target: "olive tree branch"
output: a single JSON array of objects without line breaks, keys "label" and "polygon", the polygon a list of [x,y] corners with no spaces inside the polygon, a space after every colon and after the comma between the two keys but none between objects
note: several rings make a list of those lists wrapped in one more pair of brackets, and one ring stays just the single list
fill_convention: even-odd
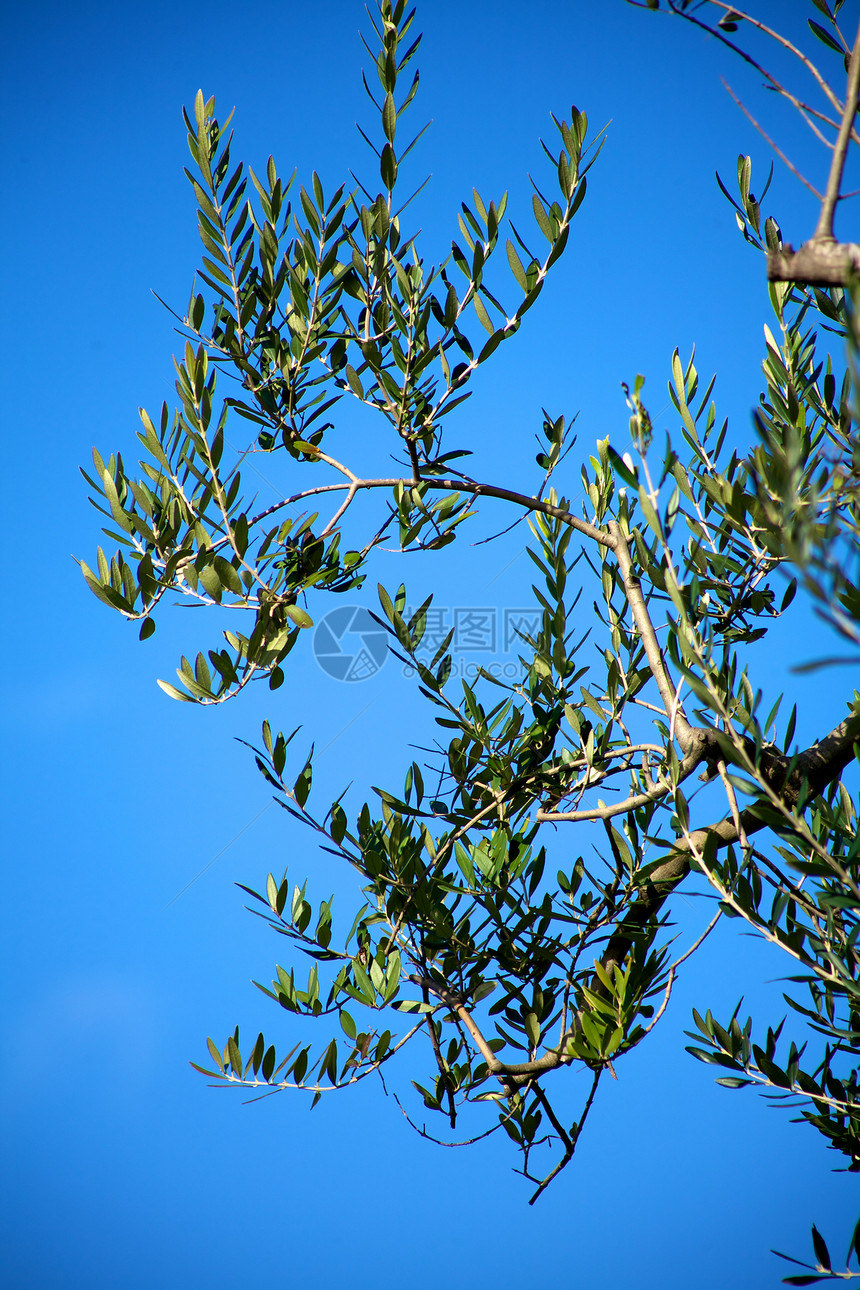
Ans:
[{"label": "olive tree branch", "polygon": [[[424,476],[420,484],[429,490],[450,491],[464,491],[477,497],[484,496],[510,502],[530,511],[536,511],[558,519],[608,549],[616,550],[616,538],[609,532],[575,516],[565,509],[543,499],[493,485],[465,479],[437,478]],[[408,477],[358,478],[338,463],[331,462],[349,476],[350,483],[319,485],[291,495],[273,504],[249,520],[250,527],[286,507],[306,499],[331,492],[344,491],[353,495],[363,489],[393,488],[399,485],[405,488],[414,487],[414,480]]]},{"label": "olive tree branch", "polygon": [[608,526],[622,577],[625,595],[641,639],[649,666],[673,729],[677,731],[680,743],[685,752],[689,749],[692,728],[678,699],[678,694],[670,679],[641,588],[640,579],[633,573],[629,545],[617,521],[610,521]]},{"label": "olive tree branch", "polygon": [[[624,800],[610,805],[603,804],[597,807],[571,811],[550,811],[538,810],[535,817],[538,822],[563,822],[601,819],[605,820],[636,809],[667,796],[673,791],[673,782],[668,780],[661,780],[653,788],[631,796]],[[696,741],[678,767],[678,784],[687,778],[705,758],[705,753],[700,741]]]},{"label": "olive tree branch", "polygon": [[809,285],[846,285],[849,278],[860,270],[860,246],[856,243],[840,243],[835,240],[833,229],[834,215],[840,192],[849,143],[857,137],[854,129],[860,86],[860,26],[850,58],[845,104],[842,109],[839,133],[834,147],[830,170],[816,228],[811,239],[795,253],[790,244],[768,254],[768,278],[773,281],[797,282]]},{"label": "olive tree branch", "polygon": [[[621,965],[632,947],[695,862],[708,874],[703,853],[707,842],[709,852],[722,849],[769,826],[750,806],[739,812],[737,822],[731,816],[694,830],[684,830],[672,845],[668,857],[649,871],[630,910],[610,937],[601,960],[601,965],[609,974],[614,966]],[[839,725],[827,736],[797,756],[789,777],[784,774],[781,789],[784,801],[796,805],[805,783],[815,796],[839,775],[853,758],[853,745],[860,732],[860,713]],[[505,1065],[505,1073],[521,1082],[571,1062],[573,1058],[565,1052],[567,1042],[579,1032],[575,1020],[559,1043],[531,1062]],[[693,731],[696,736],[718,732]],[[769,787],[776,791],[774,780]]]},{"label": "olive tree branch", "polygon": [[[737,19],[762,32],[795,56],[816,82],[836,113],[841,116],[843,108],[832,88],[809,58],[783,35],[752,16],[721,0],[707,0],[716,8],[731,13]],[[750,54],[734,42],[718,27],[712,27],[685,8],[679,8],[675,0],[668,0],[668,8],[674,15],[682,18],[703,30],[729,48],[767,80],[773,90],[787,98],[796,107],[800,106],[792,95]]]},{"label": "olive tree branch", "polygon": [[[590,1112],[603,1071],[602,1067],[594,1072],[592,1086],[579,1121],[573,1128],[572,1137],[564,1131],[553,1112],[551,1106],[542,1089],[536,1084],[533,1089],[565,1147],[564,1156],[545,1178],[541,1180],[536,1190],[529,1200],[530,1205],[534,1204],[542,1193],[570,1161],[575,1151],[579,1136]],[[538,1180],[530,1175],[525,1175],[533,1182]]]},{"label": "olive tree branch", "polygon": [[812,240],[833,240],[833,218],[841,187],[847,153],[857,112],[858,94],[860,87],[860,28],[859,26],[849,65],[845,104],[843,109],[839,132],[834,149],[829,176],[818,222]]}]

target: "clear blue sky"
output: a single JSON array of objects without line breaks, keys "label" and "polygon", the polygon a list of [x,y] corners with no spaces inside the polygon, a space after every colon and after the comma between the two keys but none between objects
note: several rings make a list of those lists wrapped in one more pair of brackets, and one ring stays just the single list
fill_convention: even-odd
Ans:
[{"label": "clear blue sky", "polygon": [[[392,659],[370,680],[346,686],[323,674],[307,648],[292,655],[287,685],[212,711],[171,703],[156,687],[203,630],[178,611],[147,644],[88,594],[71,555],[91,560],[100,534],[78,473],[93,447],[135,453],[136,408],[172,399],[173,322],[150,290],[183,311],[199,250],[180,109],[201,85],[223,114],[236,105],[236,154],[260,168],[271,151],[283,172],[318,170],[328,189],[372,162],[352,123],[369,119],[360,79],[361,3],[82,3],[5,7],[0,149],[3,160],[2,426],[4,437],[4,891],[1,1262],[7,1290],[117,1290],[208,1286],[227,1279],[292,1290],[394,1282],[408,1288],[550,1282],[583,1288],[776,1286],[784,1271],[767,1247],[806,1253],[810,1220],[842,1242],[856,1216],[856,1180],[836,1175],[819,1139],[752,1095],[715,1088],[712,1072],[682,1052],[692,1005],[727,1014],[742,993],[763,1018],[779,1010],[781,962],[731,926],[716,934],[679,985],[662,1027],[618,1068],[571,1166],[533,1210],[504,1142],[453,1153],[420,1141],[374,1085],[309,1105],[288,1094],[243,1107],[240,1094],[209,1090],[187,1061],[204,1059],[206,1034],[277,1032],[281,1017],[248,982],[268,979],[283,947],[244,911],[235,881],[259,886],[269,869],[311,875],[322,896],[338,881],[331,864],[276,807],[236,736],[256,739],[262,717],[316,739],[323,796],[346,782],[395,784],[423,719]],[[719,84],[725,74],[819,181],[825,161],[739,66],[690,29],[615,1],[428,0],[420,8],[422,86],[412,119],[434,118],[413,168],[434,175],[417,208],[430,261],[445,256],[461,199],[510,191],[514,213],[528,207],[527,172],[541,172],[539,138],[573,102],[610,133],[561,267],[500,363],[488,364],[459,422],[476,447],[476,473],[532,491],[540,407],[581,414],[566,492],[578,492],[578,455],[609,433],[621,445],[627,417],[619,382],[646,374],[646,401],[662,427],[670,355],[696,345],[700,371],[719,373],[717,396],[739,445],[747,441],[768,312],[762,261],[743,245],[713,173],[732,179],[738,152],[751,152],[760,178],[770,154]],[[517,532],[507,543],[456,547],[423,565],[386,557],[377,572],[390,586],[406,576],[415,600],[435,583],[443,607],[523,605],[531,578]],[[766,205],[796,244],[812,231],[815,203],[781,170]],[[842,718],[842,675],[790,680],[815,707],[800,738]],[[795,626],[764,653],[767,686],[817,648],[812,632]],[[807,6],[793,0],[758,7],[801,28]],[[701,905],[680,906],[684,931],[700,926]],[[474,537],[505,518],[487,510]]]}]

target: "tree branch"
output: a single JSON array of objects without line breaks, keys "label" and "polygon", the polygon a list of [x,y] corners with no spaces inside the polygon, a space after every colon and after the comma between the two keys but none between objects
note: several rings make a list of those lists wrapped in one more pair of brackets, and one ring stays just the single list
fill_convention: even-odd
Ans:
[{"label": "tree branch", "polygon": [[[634,810],[666,796],[672,791],[673,785],[670,781],[664,780],[648,790],[611,805],[603,805],[593,808],[570,811],[548,811],[538,810],[535,817],[538,822],[564,822],[601,819],[605,820],[626,812]],[[695,740],[691,748],[680,764],[678,782],[685,780],[706,757],[701,741]]]},{"label": "tree branch", "polygon": [[[746,837],[769,826],[757,813],[754,805],[742,810],[736,822],[731,816],[687,833],[672,844],[667,858],[651,869],[629,911],[610,938],[601,959],[601,967],[611,976],[612,968],[623,963],[637,939],[641,939],[667,899],[690,871],[694,856],[710,841],[717,851],[737,842],[743,832]],[[860,711],[845,719],[826,736],[798,755],[790,774],[786,773],[790,763],[785,759],[780,783],[778,763],[772,762],[765,772],[769,785],[778,788],[786,805],[796,806],[805,784],[813,798],[837,778],[854,757],[854,747],[860,738],[860,715]],[[557,1044],[532,1062],[502,1065],[499,1075],[519,1085],[575,1060],[564,1049],[579,1032],[579,1019],[575,1019]],[[710,749],[719,733],[696,729],[691,734]],[[592,987],[596,992],[603,993],[602,983],[595,981]],[[703,746],[699,760],[706,759],[706,753]]]},{"label": "tree branch", "polygon": [[850,59],[846,95],[839,132],[834,149],[828,180],[815,231],[811,239],[795,253],[790,244],[768,254],[767,276],[769,280],[817,286],[845,286],[851,278],[860,274],[860,245],[853,243],[837,243],[833,232],[834,214],[839,199],[847,152],[852,137],[860,87],[860,26]]},{"label": "tree branch", "polygon": [[612,520],[608,527],[614,542],[614,548],[623,579],[625,594],[642,641],[649,667],[656,683],[673,731],[677,734],[680,743],[686,753],[689,749],[692,729],[669,676],[641,588],[640,579],[633,572],[628,543],[619,525]]},{"label": "tree branch", "polygon": [[[511,502],[530,511],[536,511],[558,519],[608,549],[615,550],[617,541],[610,533],[573,515],[565,509],[547,501],[512,490],[473,481],[465,477],[461,479],[425,477],[421,481],[421,486],[430,490],[459,491],[477,496],[485,496]],[[393,488],[399,485],[409,489],[415,486],[414,480],[408,477],[393,477],[361,479],[354,477],[349,484],[320,485],[287,497],[267,508],[249,521],[251,525],[296,502],[326,493],[342,491],[352,494],[364,489]]]},{"label": "tree branch", "polygon": [[860,85],[860,26],[858,28],[849,66],[846,96],[839,132],[835,146],[825,194],[815,232],[812,240],[833,239],[833,222],[836,205],[838,200],[851,133],[856,115]]}]

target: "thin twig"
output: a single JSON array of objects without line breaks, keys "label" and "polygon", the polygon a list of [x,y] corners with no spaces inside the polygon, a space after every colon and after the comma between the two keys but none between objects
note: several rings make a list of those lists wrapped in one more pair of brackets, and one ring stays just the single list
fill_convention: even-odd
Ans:
[{"label": "thin twig", "polygon": [[513,1111],[504,1116],[494,1125],[489,1129],[471,1138],[453,1142],[438,1138],[428,1133],[425,1127],[418,1126],[405,1110],[396,1093],[391,1093],[395,1101],[410,1126],[424,1139],[442,1147],[457,1148],[472,1145],[488,1137],[502,1128],[505,1121],[511,1118]]},{"label": "thin twig", "polygon": [[664,1013],[669,1003],[678,968],[685,960],[692,956],[714,929],[723,915],[723,911],[719,909],[703,932],[684,954],[679,957],[670,967],[664,997],[659,1009],[640,1037],[639,1042],[653,1030]]},{"label": "thin twig", "polygon": [[[725,12],[731,11],[736,17],[767,35],[794,55],[811,75],[836,112],[842,117],[843,106],[828,83],[809,58],[785,37],[759,20],[729,4],[724,3],[720,0],[707,1]],[[790,97],[777,80],[750,55],[732,41],[720,29],[711,27],[687,10],[682,10],[671,0],[669,6],[672,12],[699,27],[718,39],[766,78],[774,89],[785,96]]]},{"label": "thin twig", "polygon": [[[764,130],[752,115],[724,78],[721,78],[723,85],[736,104],[777,155],[787,167],[809,190],[820,202],[825,198],[794,165]],[[834,147],[825,140],[828,147]]]},{"label": "thin twig", "polygon": [[[564,1137],[570,1145],[563,1158],[549,1174],[540,1183],[537,1189],[528,1201],[532,1206],[553,1180],[568,1164],[574,1153],[578,1139],[589,1113],[603,1072],[603,1067],[595,1072],[592,1086],[581,1117],[578,1123],[572,1141],[565,1133]],[[557,1123],[554,1116],[550,1110],[550,1118],[552,1122]],[[544,1098],[544,1106],[548,1105]]]}]

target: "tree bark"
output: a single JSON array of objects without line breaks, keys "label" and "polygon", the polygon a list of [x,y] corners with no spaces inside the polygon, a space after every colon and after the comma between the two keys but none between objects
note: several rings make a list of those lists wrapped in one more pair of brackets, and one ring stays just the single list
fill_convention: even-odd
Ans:
[{"label": "tree bark", "polygon": [[771,281],[826,287],[835,286],[847,287],[850,281],[860,275],[860,244],[838,242],[833,238],[816,238],[806,242],[796,253],[790,244],[786,244],[779,250],[769,252],[767,263],[767,278]]}]

